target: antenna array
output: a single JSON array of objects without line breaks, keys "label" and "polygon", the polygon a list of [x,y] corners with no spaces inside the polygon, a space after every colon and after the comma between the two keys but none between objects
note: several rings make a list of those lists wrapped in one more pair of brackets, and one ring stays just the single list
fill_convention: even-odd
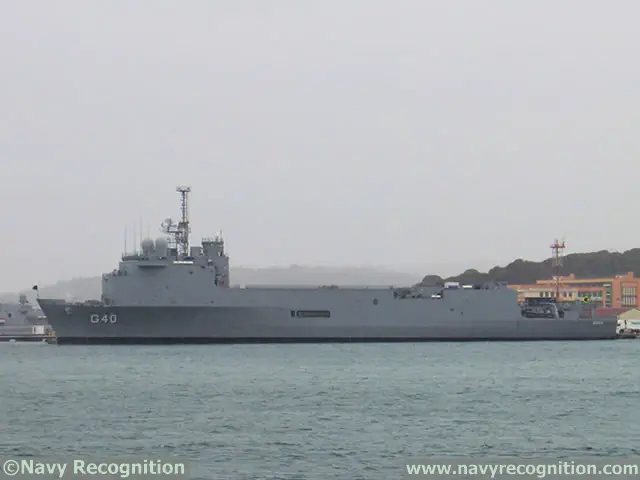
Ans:
[{"label": "antenna array", "polygon": [[181,195],[181,219],[176,225],[171,218],[166,219],[161,226],[163,232],[171,236],[178,250],[178,254],[184,256],[188,256],[189,244],[189,238],[190,230],[188,201],[191,190],[190,186],[177,186],[176,191]]}]

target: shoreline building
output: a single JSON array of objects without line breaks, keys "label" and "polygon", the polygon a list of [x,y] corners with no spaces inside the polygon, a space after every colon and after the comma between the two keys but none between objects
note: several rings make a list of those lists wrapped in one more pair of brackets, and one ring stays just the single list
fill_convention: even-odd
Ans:
[{"label": "shoreline building", "polygon": [[640,306],[640,278],[636,278],[632,272],[611,277],[587,278],[578,278],[573,274],[537,281],[533,284],[508,285],[518,292],[518,300],[523,302],[525,298],[554,298],[556,294],[556,285],[559,285],[559,301],[566,302],[588,301],[594,303],[597,307],[611,309],[620,309],[624,311]]}]

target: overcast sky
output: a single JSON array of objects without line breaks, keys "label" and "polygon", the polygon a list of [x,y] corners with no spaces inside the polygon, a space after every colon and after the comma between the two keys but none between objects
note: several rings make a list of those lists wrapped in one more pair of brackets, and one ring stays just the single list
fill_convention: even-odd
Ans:
[{"label": "overcast sky", "polygon": [[487,267],[520,257],[537,260],[549,256],[552,238],[566,236],[569,252],[640,247],[637,192],[640,154],[639,4],[635,1],[389,0],[66,1],[0,1],[0,150],[1,258],[0,292],[80,276],[93,276],[116,267],[129,223],[129,247],[139,218],[155,238],[162,219],[179,214],[177,184],[192,185],[191,216],[195,240],[223,229],[232,265],[378,265],[425,273],[455,273],[463,267]]}]

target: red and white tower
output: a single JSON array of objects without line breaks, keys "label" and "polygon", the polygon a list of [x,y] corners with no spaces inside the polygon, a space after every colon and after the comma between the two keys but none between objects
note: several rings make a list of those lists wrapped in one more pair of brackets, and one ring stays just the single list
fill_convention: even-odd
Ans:
[{"label": "red and white tower", "polygon": [[558,303],[560,300],[560,280],[562,276],[563,258],[564,250],[566,246],[564,239],[560,241],[556,238],[551,246],[552,252],[552,262],[553,274],[555,281],[555,298]]}]

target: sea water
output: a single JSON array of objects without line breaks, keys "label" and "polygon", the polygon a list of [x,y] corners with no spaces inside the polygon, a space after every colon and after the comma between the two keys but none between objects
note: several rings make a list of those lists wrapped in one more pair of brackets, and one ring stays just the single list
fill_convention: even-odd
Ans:
[{"label": "sea water", "polygon": [[638,368],[640,341],[623,340],[590,342],[330,344],[319,345],[103,346],[98,347],[0,344],[0,408],[4,419],[0,424],[0,455],[72,457],[173,456],[191,459],[193,479],[350,479],[385,480],[401,477],[404,459],[431,456],[463,455],[478,458],[501,455],[558,458],[639,454],[640,420],[637,413],[640,391]]}]

